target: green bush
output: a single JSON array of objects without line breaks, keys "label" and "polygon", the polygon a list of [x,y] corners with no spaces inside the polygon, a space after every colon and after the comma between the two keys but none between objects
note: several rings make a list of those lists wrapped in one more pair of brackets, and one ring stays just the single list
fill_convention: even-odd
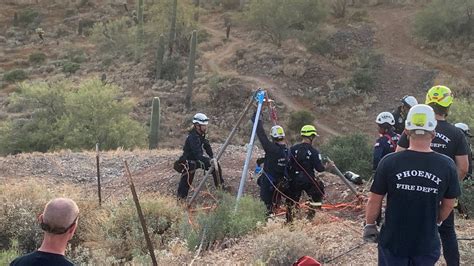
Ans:
[{"label": "green bush", "polygon": [[[133,256],[146,254],[148,252],[141,225],[136,210],[134,203],[131,199],[121,204],[119,208],[113,209],[110,218],[105,226],[106,230],[107,241],[115,248],[109,251],[115,258],[120,259],[132,260]],[[141,206],[152,242],[155,249],[161,249],[167,243],[178,236],[180,220],[182,213],[182,209],[177,206],[174,199],[157,196],[153,197],[150,196],[140,199]]]},{"label": "green bush", "polygon": [[441,0],[434,0],[424,9],[417,14],[415,21],[415,33],[422,38],[431,41],[437,41],[444,40],[449,41],[453,38],[464,38],[473,39],[474,33],[474,15],[474,1],[458,0],[453,0],[449,1]]},{"label": "green bush", "polygon": [[251,197],[245,197],[241,198],[237,211],[234,210],[236,202],[235,197],[229,194],[224,193],[220,195],[219,207],[209,213],[199,213],[196,219],[194,227],[188,223],[189,217],[184,218],[181,227],[181,235],[187,239],[188,247],[191,251],[197,249],[202,241],[202,248],[205,250],[212,246],[217,241],[227,238],[233,238],[242,236],[257,228],[258,225],[264,223],[266,210],[262,202]]},{"label": "green bush", "polygon": [[374,89],[377,73],[376,72],[381,60],[381,56],[376,54],[369,50],[364,50],[357,56],[357,66],[355,70],[352,75],[352,84],[356,90],[367,92]]},{"label": "green bush", "polygon": [[254,259],[257,263],[257,265],[293,265],[293,263],[303,256],[309,256],[317,258],[317,250],[313,249],[314,245],[309,236],[304,231],[294,230],[294,231],[287,227],[283,227],[262,235],[259,235],[256,239],[258,249],[254,252]]},{"label": "green bush", "polygon": [[245,15],[248,22],[251,27],[262,32],[269,37],[274,44],[281,46],[283,40],[293,35],[294,32],[303,30],[310,31],[314,31],[326,15],[327,11],[323,2],[318,0],[296,0],[292,1],[282,0],[261,0],[259,1],[251,1],[250,6]]},{"label": "green bush", "polygon": [[327,39],[320,39],[315,41],[309,45],[309,49],[312,53],[313,52],[323,55],[330,54],[334,51],[334,47],[331,44]]},{"label": "green bush", "polygon": [[4,81],[12,83],[22,81],[28,78],[28,77],[27,73],[23,70],[19,69],[15,69],[5,73],[3,76],[3,79]]},{"label": "green bush", "polygon": [[78,70],[80,69],[80,64],[73,62],[67,61],[63,63],[62,70],[65,73],[69,74],[73,74]]},{"label": "green bush", "polygon": [[17,257],[21,254],[18,249],[18,243],[17,241],[13,241],[12,247],[8,249],[4,250],[1,250],[0,248],[0,265],[9,265],[11,261]]},{"label": "green bush", "polygon": [[474,131],[474,103],[472,100],[465,98],[455,98],[453,103],[449,111],[449,116],[448,118],[450,122],[455,123],[461,122],[466,124],[470,126],[471,131]]},{"label": "green bush", "polygon": [[68,49],[66,52],[66,54],[64,57],[64,59],[66,59],[72,62],[80,64],[88,60],[87,59],[84,49],[72,48],[72,49]]},{"label": "green bush", "polygon": [[291,113],[289,118],[288,129],[291,133],[296,134],[298,134],[303,126],[306,125],[313,125],[315,119],[311,112],[305,111],[297,111]]},{"label": "green bush", "polygon": [[44,53],[38,52],[36,53],[30,54],[29,59],[30,62],[38,65],[44,63],[46,59],[46,55]]},{"label": "green bush", "polygon": [[349,170],[361,175],[364,179],[369,179],[372,174],[372,148],[369,144],[369,140],[367,136],[359,133],[355,133],[347,136],[338,136],[333,138],[321,148],[323,154],[329,156],[335,163],[342,172]]},{"label": "green bush", "polygon": [[17,19],[15,23],[21,26],[27,26],[33,23],[40,15],[40,14],[38,11],[33,9],[27,8],[28,9],[24,9],[18,12]]},{"label": "green bush", "polygon": [[240,0],[221,0],[222,7],[226,10],[234,10],[239,8],[240,6]]},{"label": "green bush", "polygon": [[1,124],[0,130],[3,134],[0,146],[0,153],[24,152],[39,151],[43,152],[56,149],[93,149],[96,143],[100,143],[101,148],[105,150],[121,147],[126,149],[145,146],[146,132],[143,126],[130,118],[129,114],[132,110],[133,106],[129,100],[119,98],[120,88],[111,84],[103,85],[101,81],[96,79],[82,81],[76,88],[70,83],[66,82],[21,84],[18,91],[9,98],[11,105],[23,106],[23,111],[32,115],[26,119],[18,120],[9,120]]},{"label": "green bush", "polygon": [[459,198],[459,202],[461,206],[462,209],[468,217],[473,218],[474,216],[474,180],[470,179],[472,180],[464,180],[461,184],[461,197]]},{"label": "green bush", "polygon": [[181,78],[182,76],[182,72],[185,67],[185,66],[181,61],[179,57],[175,56],[171,57],[164,60],[161,73],[162,80],[163,79],[170,81],[175,81]]}]

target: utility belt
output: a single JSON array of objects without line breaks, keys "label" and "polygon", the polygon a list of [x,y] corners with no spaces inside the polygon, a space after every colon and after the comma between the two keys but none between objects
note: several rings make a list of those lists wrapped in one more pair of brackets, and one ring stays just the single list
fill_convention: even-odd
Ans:
[{"label": "utility belt", "polygon": [[182,155],[180,158],[173,163],[173,169],[179,173],[183,173],[184,170],[192,171],[198,168],[205,169],[206,169],[205,165],[203,162],[196,160],[186,160]]}]

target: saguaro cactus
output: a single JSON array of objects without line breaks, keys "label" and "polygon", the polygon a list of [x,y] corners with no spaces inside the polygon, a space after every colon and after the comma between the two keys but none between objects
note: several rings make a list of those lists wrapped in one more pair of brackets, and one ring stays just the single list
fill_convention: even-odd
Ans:
[{"label": "saguaro cactus", "polygon": [[177,7],[177,0],[173,0],[172,11],[170,18],[170,23],[169,42],[169,54],[172,55],[173,51],[173,46],[175,41],[176,35],[176,25]]},{"label": "saguaro cactus", "polygon": [[195,71],[195,59],[196,55],[197,37],[197,32],[195,29],[192,33],[192,37],[191,40],[189,57],[188,74],[187,90],[186,95],[186,107],[189,111],[191,108],[193,84],[193,83]]},{"label": "saguaro cactus", "polygon": [[164,56],[165,50],[165,40],[163,35],[161,34],[159,38],[158,46],[157,51],[156,63],[155,68],[155,80],[157,80],[161,78],[161,74]]},{"label": "saguaro cactus", "polygon": [[138,59],[141,55],[143,46],[144,36],[144,30],[143,26],[144,22],[143,15],[143,0],[138,0],[137,9],[137,18],[138,22],[137,29],[137,37],[136,42],[137,40],[136,51],[136,58]]},{"label": "saguaro cactus", "polygon": [[156,149],[158,146],[159,137],[160,117],[160,101],[159,97],[154,97],[153,100],[152,107],[152,111],[150,125],[149,145],[149,149]]}]

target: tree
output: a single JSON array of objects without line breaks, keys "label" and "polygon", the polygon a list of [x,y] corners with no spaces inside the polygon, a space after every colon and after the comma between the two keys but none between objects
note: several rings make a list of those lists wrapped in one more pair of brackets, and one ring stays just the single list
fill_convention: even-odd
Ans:
[{"label": "tree", "polygon": [[283,40],[287,38],[293,31],[302,30],[313,30],[325,16],[327,12],[325,6],[321,0],[295,0],[291,1],[283,0],[255,0],[250,3],[250,7],[246,13],[246,17],[250,25],[256,29],[261,31],[269,37],[273,43],[280,47]]},{"label": "tree", "polygon": [[24,112],[29,114],[26,119],[9,120],[1,124],[0,129],[2,136],[0,147],[0,152],[4,154],[16,152],[23,152],[38,151],[45,152],[52,150],[65,148],[72,149],[93,149],[96,143],[100,143],[102,149],[114,149],[119,147],[130,148],[144,146],[146,138],[145,129],[138,122],[131,119],[128,114],[132,111],[132,102],[125,100],[119,100],[120,88],[114,85],[105,85],[97,79],[83,81],[79,86],[75,87],[70,82],[40,83],[23,83],[19,86],[19,90],[10,97],[11,102]]},{"label": "tree", "polygon": [[466,37],[464,38],[472,39],[474,35],[474,1],[470,0],[453,0],[449,1],[443,0],[434,0],[424,9],[417,14],[415,21],[415,33],[419,36],[429,41],[451,40],[454,36],[454,38]]}]

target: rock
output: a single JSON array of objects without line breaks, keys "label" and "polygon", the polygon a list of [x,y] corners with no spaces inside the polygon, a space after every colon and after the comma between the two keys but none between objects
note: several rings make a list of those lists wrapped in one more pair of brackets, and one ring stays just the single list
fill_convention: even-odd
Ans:
[{"label": "rock", "polygon": [[3,36],[0,36],[0,43],[6,43],[7,39]]}]

